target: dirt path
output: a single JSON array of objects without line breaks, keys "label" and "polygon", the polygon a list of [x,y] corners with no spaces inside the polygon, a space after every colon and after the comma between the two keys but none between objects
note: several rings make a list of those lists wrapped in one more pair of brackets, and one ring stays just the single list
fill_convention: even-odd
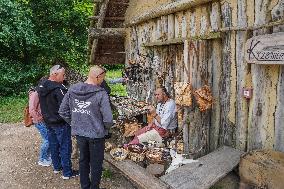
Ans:
[{"label": "dirt path", "polygon": [[[0,188],[3,189],[9,188],[10,189],[38,189],[42,188],[53,189],[76,189],[80,188],[79,182],[79,178],[67,180],[62,180],[61,175],[55,175],[53,172],[51,167],[42,167],[37,165],[38,154],[39,150],[40,140],[39,135],[35,127],[26,128],[21,124],[0,124]],[[112,174],[111,178],[103,179],[101,186],[110,189],[130,189],[134,188],[125,178],[113,169],[111,169]],[[74,169],[78,169],[78,164],[77,160],[73,160],[73,165]]]}]

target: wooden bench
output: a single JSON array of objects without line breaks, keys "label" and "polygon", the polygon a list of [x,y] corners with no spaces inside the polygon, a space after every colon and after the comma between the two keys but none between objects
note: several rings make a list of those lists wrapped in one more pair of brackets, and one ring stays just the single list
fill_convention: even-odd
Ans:
[{"label": "wooden bench", "polygon": [[238,165],[241,156],[244,152],[234,149],[230,147],[224,146],[209,154],[198,159],[198,162],[185,165],[176,169],[168,174],[161,177],[161,180],[168,184],[175,189],[208,189],[234,169]]},{"label": "wooden bench", "polygon": [[117,161],[113,159],[112,158],[108,153],[105,153],[105,161],[106,161],[121,171],[123,175],[130,179],[132,183],[136,185],[138,188],[145,189],[166,189],[170,188],[169,185],[168,185],[159,179],[155,177],[149,173],[142,167],[130,160]]}]

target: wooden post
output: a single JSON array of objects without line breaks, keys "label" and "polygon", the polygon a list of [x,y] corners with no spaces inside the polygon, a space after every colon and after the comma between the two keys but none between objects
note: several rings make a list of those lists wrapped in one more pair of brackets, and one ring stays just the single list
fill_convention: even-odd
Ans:
[{"label": "wooden post", "polygon": [[[277,71],[280,68],[277,66],[252,65],[251,68],[253,88],[253,97],[251,101],[251,107],[248,134],[248,150],[258,149],[263,148],[272,148],[275,141],[274,136],[274,129],[275,119],[271,119],[275,113],[276,101],[276,87],[272,87],[277,85],[278,76]],[[269,22],[269,15],[268,7],[270,1],[266,0],[255,0],[255,25],[265,24]],[[268,31],[266,28],[261,30],[254,31],[254,35],[259,35],[267,33]]]},{"label": "wooden post", "polygon": [[218,31],[219,28],[221,28],[221,16],[220,3],[218,2],[214,2],[213,4],[212,2],[212,7],[210,17],[210,19],[212,31]]},{"label": "wooden post", "polygon": [[[212,108],[211,124],[210,129],[210,139],[209,143],[210,145],[208,150],[213,151],[218,148],[219,137],[220,125],[220,119],[221,111],[220,100],[221,102],[220,96],[221,90],[220,92],[220,87],[222,71],[222,44],[221,40],[217,39],[212,41],[212,52],[210,53],[211,59],[210,57],[212,68],[212,94],[214,98],[214,104]],[[213,31],[216,30],[221,27],[221,16],[220,3],[216,2],[212,4],[212,9],[210,17],[211,23],[211,27]]]},{"label": "wooden post", "polygon": [[176,13],[175,16],[175,38],[181,38],[181,34],[182,32],[181,30],[182,26],[181,28],[182,22],[182,14],[184,13]]},{"label": "wooden post", "polygon": [[[248,120],[248,102],[243,96],[243,90],[241,90],[245,87],[249,87],[250,86],[246,86],[246,76],[248,73],[248,66],[245,61],[244,56],[245,51],[244,46],[246,42],[247,38],[247,32],[245,31],[238,31],[236,35],[236,53],[237,75],[237,90],[236,113],[236,147],[240,150],[246,151],[247,143]],[[246,12],[247,0],[239,0],[238,3],[238,26],[241,27],[247,27],[247,17]]]},{"label": "wooden post", "polygon": [[[185,154],[189,154],[189,122],[188,115],[190,108],[186,107],[184,109],[183,121],[182,123],[183,133],[184,151]],[[189,54],[189,46],[190,42],[187,40],[185,40],[184,43],[184,82],[191,82],[190,73],[191,69],[190,71]]]},{"label": "wooden post", "polygon": [[220,128],[221,108],[221,100],[220,96],[222,92],[220,90],[221,79],[222,73],[222,45],[221,47],[222,41],[219,39],[212,41],[212,51],[211,55],[212,65],[212,75],[213,73],[212,80],[212,94],[214,98],[214,104],[212,108],[211,124],[210,131],[210,143],[209,141],[210,147],[210,151],[213,151],[218,148],[218,145],[220,133]]},{"label": "wooden post", "polygon": [[161,40],[161,20],[159,17],[156,21],[156,29],[155,36],[155,40]]},{"label": "wooden post", "polygon": [[161,19],[161,28],[162,32],[161,30],[162,35],[161,38],[162,36],[161,40],[163,41],[166,41],[168,38],[168,17],[166,16],[162,16]]},{"label": "wooden post", "polygon": [[[220,102],[221,106],[221,110],[220,131],[219,144],[221,145],[225,144],[228,145],[232,145],[232,137],[234,127],[233,125],[229,120],[228,115],[230,111],[231,79],[231,50],[232,52],[231,45],[231,35],[233,35],[229,32],[224,33],[223,42],[222,68],[222,74],[220,86],[220,99],[222,99]],[[225,27],[231,27],[232,25],[232,10],[229,3],[225,2],[222,6],[221,11],[222,11],[223,25]]]},{"label": "wooden post", "polygon": [[[275,150],[284,152],[284,128],[283,124],[284,110],[284,68],[283,64],[280,68],[279,77],[277,87],[277,102],[275,116]],[[273,21],[281,19],[283,19],[284,17],[283,10],[284,12],[284,0],[279,0],[278,4],[272,9],[272,15]],[[278,26],[273,28],[274,33],[275,32],[283,32],[284,30],[284,26],[282,25],[283,26]]]},{"label": "wooden post", "polygon": [[195,18],[196,20],[195,16],[196,18],[195,13],[194,11],[191,15],[190,20],[190,36],[192,37],[196,35],[196,23]]},{"label": "wooden post", "polygon": [[182,18],[181,29],[182,30],[181,35],[182,38],[186,38],[187,36],[187,32],[188,28],[187,25],[186,14],[183,14]]},{"label": "wooden post", "polygon": [[175,29],[174,31],[175,25],[175,18],[174,14],[170,14],[169,16],[168,14],[168,39],[174,39],[175,35]]}]

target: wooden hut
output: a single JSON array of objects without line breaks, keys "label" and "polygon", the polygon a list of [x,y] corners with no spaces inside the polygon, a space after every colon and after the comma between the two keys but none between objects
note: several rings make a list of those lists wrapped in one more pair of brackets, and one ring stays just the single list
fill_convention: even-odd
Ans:
[{"label": "wooden hut", "polygon": [[[180,114],[182,118],[179,125],[183,130],[185,152],[201,156],[210,152],[223,145],[228,145],[244,151],[256,149],[272,149],[284,152],[284,33],[284,0],[180,0],[176,1],[166,0],[133,0],[128,1],[119,1],[127,8],[115,17],[124,17],[124,19],[110,19],[111,11],[100,11],[96,24],[95,40],[91,39],[92,48],[91,63],[122,62],[134,70],[135,77],[128,85],[129,94],[134,98],[151,101],[156,86],[163,84],[174,96],[174,83],[179,82],[190,83],[193,92],[207,85],[210,89],[214,99],[212,108],[201,112],[197,102],[194,97],[191,106],[184,106]],[[100,29],[109,19],[113,21],[124,20],[123,25],[115,26],[111,24],[104,26],[111,29]],[[117,46],[113,48],[104,46],[111,38],[106,36],[115,36]],[[112,6],[112,0],[104,0],[102,6]],[[100,44],[99,40],[107,40]]]}]

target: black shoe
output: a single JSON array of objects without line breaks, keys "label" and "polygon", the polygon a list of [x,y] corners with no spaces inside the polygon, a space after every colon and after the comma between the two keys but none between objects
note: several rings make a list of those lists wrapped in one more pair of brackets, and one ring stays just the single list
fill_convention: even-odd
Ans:
[{"label": "black shoe", "polygon": [[71,176],[62,176],[63,181],[64,180],[68,180],[72,178],[74,178],[78,176],[79,176],[79,172],[74,170],[73,169],[72,174]]}]

